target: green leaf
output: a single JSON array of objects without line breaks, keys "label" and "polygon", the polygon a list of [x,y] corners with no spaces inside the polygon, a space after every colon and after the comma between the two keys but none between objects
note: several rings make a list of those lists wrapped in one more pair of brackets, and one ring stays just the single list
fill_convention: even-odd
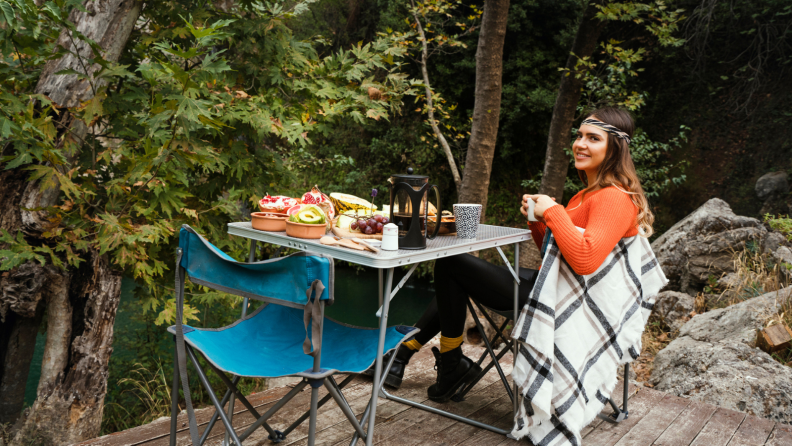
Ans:
[{"label": "green leaf", "polygon": [[70,68],[62,70],[61,70],[55,73],[55,75],[77,75],[79,79],[85,79],[88,77],[83,73],[82,73]]},{"label": "green leaf", "polygon": [[0,18],[2,18],[4,22],[8,24],[10,28],[15,29],[16,27],[16,15],[11,5],[6,1],[0,0]]},{"label": "green leaf", "polygon": [[93,125],[96,119],[104,114],[103,107],[103,102],[107,96],[106,92],[103,88],[92,98],[84,104],[82,119],[88,126]]}]

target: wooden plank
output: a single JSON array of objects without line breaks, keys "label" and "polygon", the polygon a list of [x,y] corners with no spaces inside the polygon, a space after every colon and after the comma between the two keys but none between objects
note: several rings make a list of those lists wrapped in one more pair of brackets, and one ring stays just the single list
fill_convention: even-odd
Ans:
[{"label": "wooden plank", "polygon": [[730,446],[761,446],[766,443],[775,425],[773,421],[761,418],[751,415],[747,415],[731,440],[728,444]]},{"label": "wooden plank", "polygon": [[[611,395],[617,406],[622,407],[623,399],[623,380],[618,380],[615,388]],[[598,426],[605,421],[598,417],[597,417],[587,426],[581,430],[581,437],[584,438]],[[628,388],[628,399],[633,397],[638,391],[639,387],[629,383]],[[613,410],[609,403],[606,403],[601,413],[606,416],[612,414]],[[628,411],[629,409],[629,403],[628,405]]]},{"label": "wooden plank", "polygon": [[[506,396],[502,396],[489,405],[473,413],[470,417],[484,423],[489,424],[508,429],[513,421],[512,415],[511,400]],[[428,437],[423,444],[454,445],[465,441],[472,437],[476,436],[482,429],[466,423],[458,422],[454,422],[450,426]]]},{"label": "wooden plank", "polygon": [[695,439],[691,446],[723,446],[727,445],[747,414],[722,408],[718,408],[699,434]]},{"label": "wooden plank", "polygon": [[[327,430],[336,425],[345,427],[344,436],[351,436],[353,431],[351,426],[338,408],[334,403],[329,403],[320,410],[317,419],[317,431],[322,433],[317,435],[318,444],[328,444],[334,442],[328,438]],[[413,381],[424,381],[428,383],[435,381],[431,364],[434,364],[434,359],[430,357],[431,353],[421,351],[417,354],[411,362],[405,373],[405,379],[409,378],[399,392],[419,391],[413,388]],[[367,380],[361,388],[362,394],[351,394],[344,389],[344,394],[353,410],[359,416],[363,412],[370,399],[371,393],[371,378],[363,378]],[[302,405],[295,404],[293,408],[291,403],[284,407],[283,412],[278,414],[283,425],[275,425],[282,430],[308,408],[307,401]],[[304,438],[307,433],[307,423],[304,423],[289,435],[283,445],[305,443]],[[258,431],[250,437],[249,442],[254,445],[258,441],[267,439],[266,431]],[[386,401],[381,399],[378,405],[378,418],[383,414],[381,401]],[[406,410],[406,406],[398,405],[402,410]]]},{"label": "wooden plank", "polygon": [[[331,410],[319,416],[317,423],[317,444],[333,444],[339,436],[351,438],[354,431],[352,427],[343,415],[339,407],[335,406]],[[403,392],[411,398],[425,393],[425,387],[434,382],[433,357],[427,356],[416,364],[411,374],[405,374],[406,381],[398,392]],[[379,397],[378,402],[377,419],[378,424],[383,419],[391,418],[407,410],[407,406],[399,405]],[[304,423],[291,434],[287,442],[290,445],[298,445],[307,444],[308,424]],[[371,388],[369,388],[369,393],[358,400],[352,401],[348,398],[353,411],[359,420],[370,400]]]},{"label": "wooden plank", "polygon": [[[148,424],[89,440],[78,444],[77,446],[136,446],[152,440],[168,437],[170,432],[170,416],[158,419]],[[269,406],[291,390],[288,386],[269,390],[252,395],[248,397],[252,405],[257,408]],[[206,426],[214,411],[214,406],[196,410],[196,418],[200,431]],[[186,413],[182,412],[177,418],[178,432],[185,433],[189,437]],[[248,410],[238,403],[235,407],[235,414],[240,414]]]},{"label": "wooden plank", "polygon": [[[464,401],[460,402],[450,401],[442,404],[430,401],[424,394],[422,399],[425,405],[454,413],[465,417],[469,417],[483,407],[488,405],[506,394],[505,390],[499,376],[495,370],[490,370],[466,397]],[[395,441],[384,440],[381,444],[391,446],[410,446],[418,442],[410,442],[409,438],[415,437],[424,438],[429,437],[435,433],[451,425],[456,422],[449,418],[423,411],[419,411],[427,415],[423,417],[417,417],[411,425],[406,425],[404,431],[410,433],[410,437],[400,438],[391,438]],[[502,368],[511,386],[511,360],[504,357]],[[512,406],[510,399],[506,405],[509,410]],[[383,437],[386,432],[382,432]]]},{"label": "wooden plank", "polygon": [[785,424],[777,423],[766,444],[768,446],[787,446],[792,445],[792,426]]},{"label": "wooden plank", "polygon": [[[374,443],[382,444],[390,439],[398,439],[400,433],[409,432],[413,437],[413,430],[427,428],[435,424],[442,428],[446,427],[454,423],[453,420],[392,401],[378,406],[378,423],[375,429]],[[442,408],[466,416],[479,408],[466,406],[477,399],[482,392],[488,391],[499,392],[490,399],[490,403],[505,393],[498,375],[494,370],[487,374],[467,397],[465,401],[459,403],[451,402],[440,404],[429,401],[426,396],[427,387],[435,382],[436,373],[430,369],[424,377],[424,382],[409,382],[410,386],[416,384],[408,393],[401,394],[402,389],[394,394],[398,396],[416,401],[424,404]],[[337,427],[347,431],[348,435],[338,442],[339,445],[348,443],[351,438],[352,430],[347,423],[343,423]],[[391,414],[395,406],[399,410],[398,414]],[[506,373],[510,373],[510,368],[504,367]],[[465,410],[466,407],[473,410]]]},{"label": "wooden plank", "polygon": [[647,446],[652,445],[657,438],[663,433],[689,404],[690,400],[670,395],[665,395],[661,401],[641,420],[623,437],[616,444],[616,446]]},{"label": "wooden plank", "polygon": [[[378,427],[378,436],[386,437],[389,431],[395,434],[377,444],[384,446],[412,446],[418,444],[425,444],[425,440],[436,433],[453,425],[456,421],[447,417],[421,410],[410,410],[389,421],[387,426]],[[448,411],[464,417],[470,417],[481,409],[490,406],[497,401],[509,408],[511,407],[511,400],[504,401],[500,399],[505,392],[499,380],[478,391],[469,393],[463,402],[450,402],[442,404],[427,401],[425,405]],[[403,418],[406,422],[400,423]],[[409,411],[414,413],[408,415]]]},{"label": "wooden plank", "polygon": [[[479,430],[476,434],[470,437],[466,440],[460,443],[447,442],[443,443],[428,443],[428,444],[448,446],[456,444],[458,446],[472,446],[493,445],[497,445],[504,440],[504,436],[500,434],[487,430]],[[513,419],[511,413],[501,418],[495,425],[496,427],[509,426],[513,423]],[[530,445],[530,443],[526,440],[519,444],[523,446]]]},{"label": "wooden plank", "polygon": [[[330,401],[319,412],[317,418],[317,444],[330,444],[330,440],[324,438],[324,431],[337,424],[348,426],[348,432],[350,436],[354,431],[335,402]],[[272,424],[275,429],[284,430],[309,408],[310,392],[303,392],[307,395],[304,401],[296,399],[289,403],[273,417]],[[372,387],[371,378],[366,377],[362,385],[357,388],[352,392],[346,390],[342,392],[355,413],[359,416],[364,410],[370,400]],[[423,351],[418,353],[405,372],[405,377],[409,378],[417,374],[421,376],[433,371],[429,363],[434,364],[434,359]],[[306,421],[292,431],[281,445],[301,444],[308,434],[308,422]],[[252,444],[262,441],[266,441],[268,434],[263,430],[258,430],[251,435],[245,443]]]},{"label": "wooden plank", "polygon": [[654,443],[655,446],[688,446],[703,428],[717,409],[717,407],[691,400],[687,407],[663,433]]},{"label": "wooden plank", "polygon": [[767,353],[771,353],[783,350],[786,350],[792,347],[792,329],[783,324],[778,324],[762,329],[757,329],[757,337],[756,346]]},{"label": "wooden plank", "polygon": [[586,444],[601,446],[613,446],[637,424],[644,416],[650,412],[652,408],[660,402],[666,394],[646,388],[641,388],[635,396],[630,398],[629,411],[629,417],[618,424],[614,424],[606,422],[602,423],[586,437]]}]

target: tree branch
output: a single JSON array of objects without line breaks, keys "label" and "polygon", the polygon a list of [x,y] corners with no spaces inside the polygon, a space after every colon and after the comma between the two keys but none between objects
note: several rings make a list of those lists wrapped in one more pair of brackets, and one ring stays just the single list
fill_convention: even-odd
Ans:
[{"label": "tree branch", "polygon": [[422,75],[425,86],[427,109],[430,125],[446,156],[449,164],[457,192],[458,194],[462,185],[462,180],[451,149],[447,141],[437,125],[434,114],[433,99],[427,67],[428,57],[428,46],[425,34],[413,0],[410,0],[412,8],[412,12],[415,19],[422,44],[422,56],[419,62],[421,66]]}]

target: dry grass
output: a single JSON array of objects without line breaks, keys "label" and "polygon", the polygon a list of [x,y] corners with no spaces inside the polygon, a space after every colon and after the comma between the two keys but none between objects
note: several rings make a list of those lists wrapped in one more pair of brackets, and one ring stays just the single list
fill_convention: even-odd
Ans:
[{"label": "dry grass", "polygon": [[648,383],[653,368],[655,356],[672,341],[675,336],[662,322],[650,318],[645,328],[642,338],[642,349],[641,354],[631,365],[632,369],[636,374],[636,381],[645,383]]}]

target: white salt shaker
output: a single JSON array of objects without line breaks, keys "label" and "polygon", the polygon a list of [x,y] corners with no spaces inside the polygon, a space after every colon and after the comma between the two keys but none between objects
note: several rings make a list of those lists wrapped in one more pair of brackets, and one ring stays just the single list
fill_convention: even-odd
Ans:
[{"label": "white salt shaker", "polygon": [[383,236],[381,249],[388,251],[394,251],[398,250],[398,226],[392,223],[387,223],[383,228]]}]

